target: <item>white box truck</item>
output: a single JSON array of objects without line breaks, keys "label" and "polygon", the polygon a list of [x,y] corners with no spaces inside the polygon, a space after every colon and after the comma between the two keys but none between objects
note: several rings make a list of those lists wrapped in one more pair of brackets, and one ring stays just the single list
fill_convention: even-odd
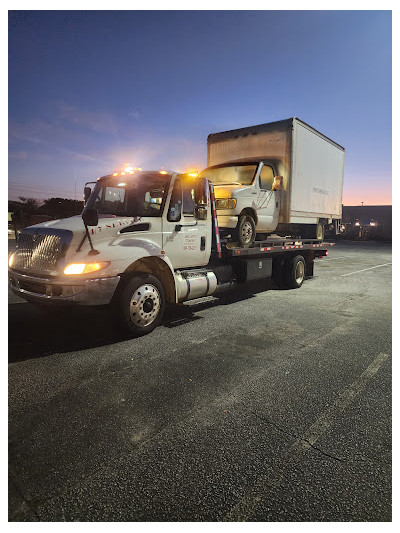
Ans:
[{"label": "white box truck", "polygon": [[323,239],[324,225],[333,223],[341,219],[344,164],[344,148],[296,117],[284,120],[208,135],[207,167],[200,175],[206,177],[214,184],[219,225],[223,233],[230,234],[243,246],[251,245],[257,234],[274,234]]},{"label": "white box truck", "polygon": [[161,322],[166,303],[174,304],[213,294],[255,279],[272,278],[279,287],[299,288],[306,276],[313,276],[314,258],[326,256],[329,244],[310,239],[296,240],[272,238],[245,248],[220,240],[213,185],[206,178],[166,171],[138,171],[128,168],[100,178],[93,187],[85,187],[86,204],[81,216],[46,222],[23,229],[19,235],[16,250],[9,259],[9,277],[13,293],[38,305],[110,305],[114,316],[133,336],[149,333]]}]

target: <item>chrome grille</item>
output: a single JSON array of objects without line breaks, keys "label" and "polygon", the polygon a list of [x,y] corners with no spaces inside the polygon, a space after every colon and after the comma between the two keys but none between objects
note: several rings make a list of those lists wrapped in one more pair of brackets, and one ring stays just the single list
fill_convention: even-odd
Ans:
[{"label": "chrome grille", "polygon": [[59,259],[65,252],[68,246],[62,239],[63,235],[59,233],[55,234],[46,231],[42,233],[37,230],[33,232],[25,230],[19,234],[18,242],[13,264],[13,268],[34,270],[46,273],[51,273],[55,271]]}]

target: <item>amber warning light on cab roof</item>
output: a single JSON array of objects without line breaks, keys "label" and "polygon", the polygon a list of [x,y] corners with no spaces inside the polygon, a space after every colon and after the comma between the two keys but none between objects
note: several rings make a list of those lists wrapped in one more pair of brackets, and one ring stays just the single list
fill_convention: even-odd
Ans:
[{"label": "amber warning light on cab roof", "polygon": [[135,171],[140,171],[143,169],[140,167],[134,167],[129,164],[127,164],[123,166],[123,167],[120,171],[112,173],[114,177],[119,176],[123,176],[127,174],[134,174]]}]

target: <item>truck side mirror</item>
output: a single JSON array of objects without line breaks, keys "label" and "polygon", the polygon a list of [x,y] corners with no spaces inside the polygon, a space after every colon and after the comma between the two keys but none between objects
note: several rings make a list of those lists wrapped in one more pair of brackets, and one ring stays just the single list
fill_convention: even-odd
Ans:
[{"label": "truck side mirror", "polygon": [[196,206],[194,211],[195,217],[198,220],[206,220],[207,218],[207,207],[203,206]]},{"label": "truck side mirror", "polygon": [[274,179],[272,187],[272,190],[281,190],[283,187],[283,177],[281,176],[275,176]]},{"label": "truck side mirror", "polygon": [[85,203],[87,202],[90,196],[92,191],[91,187],[85,186],[84,189],[84,199]]},{"label": "truck side mirror", "polygon": [[98,210],[93,208],[91,208],[87,209],[85,208],[82,213],[82,217],[83,221],[86,226],[97,226],[98,224]]},{"label": "truck side mirror", "polygon": [[194,188],[194,202],[197,207],[203,207],[209,205],[209,187],[207,178],[201,177],[197,177],[196,182]]}]

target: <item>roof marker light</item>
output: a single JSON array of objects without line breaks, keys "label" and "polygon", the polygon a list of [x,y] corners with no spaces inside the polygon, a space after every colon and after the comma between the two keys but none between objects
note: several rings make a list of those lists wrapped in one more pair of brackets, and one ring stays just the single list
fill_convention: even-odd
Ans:
[{"label": "roof marker light", "polygon": [[159,173],[164,175],[167,174],[168,174],[168,172],[164,170],[160,170]]},{"label": "roof marker light", "polygon": [[117,176],[118,174],[116,171],[113,175],[113,176]]}]

